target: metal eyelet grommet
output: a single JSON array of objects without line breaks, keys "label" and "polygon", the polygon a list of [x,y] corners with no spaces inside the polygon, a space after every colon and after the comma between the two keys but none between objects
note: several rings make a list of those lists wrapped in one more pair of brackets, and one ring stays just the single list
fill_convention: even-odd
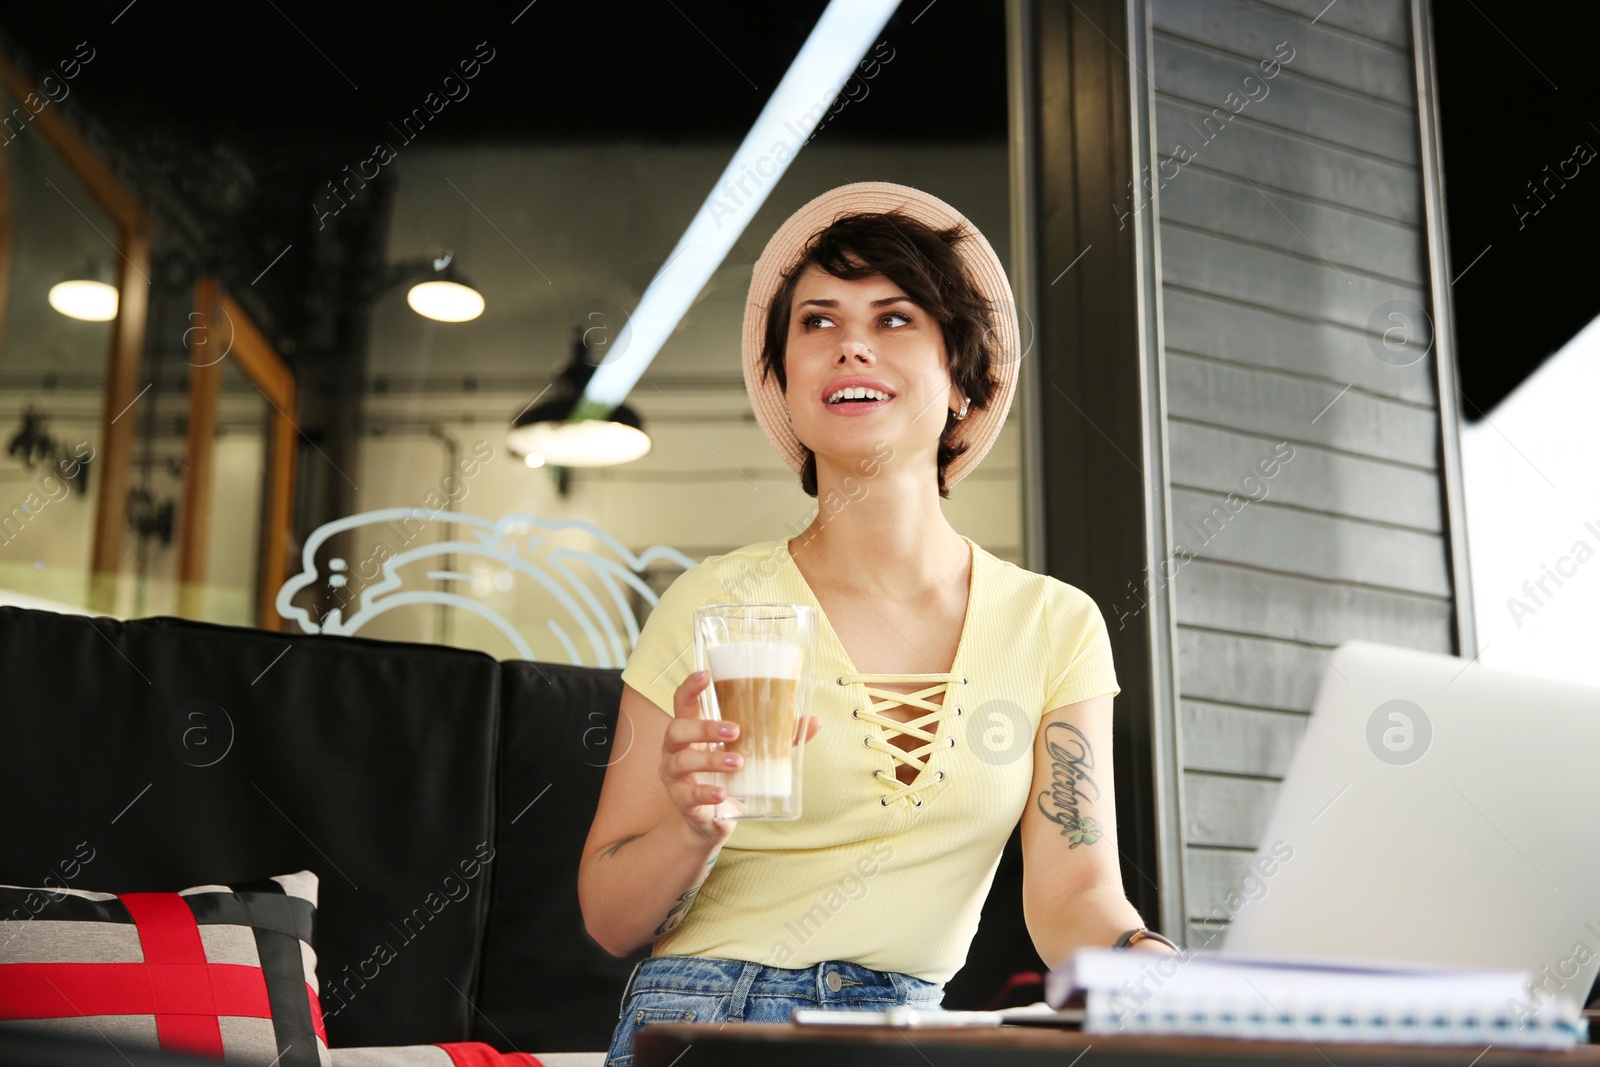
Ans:
[{"label": "metal eyelet grommet", "polygon": [[955,748],[957,743],[957,739],[953,736],[948,739],[948,743],[947,747],[951,749]]},{"label": "metal eyelet grommet", "polygon": [[969,679],[964,676],[962,679],[962,686],[966,686],[970,684]]},{"label": "metal eyelet grommet", "polygon": [[886,808],[888,805],[888,800],[885,796],[879,799],[880,806]]},{"label": "metal eyelet grommet", "polygon": [[869,748],[871,747],[871,735],[864,735],[863,740],[864,747]]},{"label": "metal eyelet grommet", "polygon": [[941,771],[936,772],[935,782],[939,782],[945,779],[945,772]]},{"label": "metal eyelet grommet", "polygon": [[842,676],[836,677],[836,683],[840,686],[844,686],[846,683],[843,681]]},{"label": "metal eyelet grommet", "polygon": [[954,707],[954,715],[959,718],[962,714],[962,707],[958,705]]},{"label": "metal eyelet grommet", "polygon": [[861,709],[858,707],[852,709],[851,714],[852,718],[858,719],[859,721]]},{"label": "metal eyelet grommet", "polygon": [[920,809],[923,805],[922,800],[918,799],[913,801],[913,807]]}]

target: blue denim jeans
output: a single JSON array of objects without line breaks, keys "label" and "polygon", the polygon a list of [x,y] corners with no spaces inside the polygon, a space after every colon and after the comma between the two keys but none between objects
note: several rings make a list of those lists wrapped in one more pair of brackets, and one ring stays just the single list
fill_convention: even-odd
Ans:
[{"label": "blue denim jeans", "polygon": [[943,1000],[943,987],[905,974],[872,970],[852,963],[832,961],[801,969],[786,969],[738,960],[681,956],[661,956],[644,959],[636,966],[623,995],[618,1021],[605,1067],[632,1067],[634,1034],[651,1022],[789,1022],[792,1011],[798,1008],[881,1010],[900,1005],[934,1008]]}]

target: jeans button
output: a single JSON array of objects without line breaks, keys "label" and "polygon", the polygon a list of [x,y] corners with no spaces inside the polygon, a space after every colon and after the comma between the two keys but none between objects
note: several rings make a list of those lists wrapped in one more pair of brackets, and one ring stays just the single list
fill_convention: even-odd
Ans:
[{"label": "jeans button", "polygon": [[825,977],[824,981],[829,990],[833,992],[838,992],[842,986],[842,981],[837,971],[829,971]]}]

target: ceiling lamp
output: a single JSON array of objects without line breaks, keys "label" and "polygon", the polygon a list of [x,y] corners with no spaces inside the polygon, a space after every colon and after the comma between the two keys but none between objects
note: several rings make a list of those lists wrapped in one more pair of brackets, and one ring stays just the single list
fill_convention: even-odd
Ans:
[{"label": "ceiling lamp", "polygon": [[486,307],[484,297],[460,275],[453,265],[453,253],[447,253],[442,257],[431,260],[428,264],[432,269],[411,285],[407,293],[407,304],[420,315],[441,322],[463,322],[478,318]]},{"label": "ceiling lamp", "polygon": [[92,261],[76,276],[53,285],[47,295],[51,306],[63,315],[85,321],[110,321],[117,317],[119,302],[119,295],[109,266],[102,261]]},{"label": "ceiling lamp", "polygon": [[573,358],[558,375],[550,390],[554,395],[525,409],[515,418],[507,435],[507,446],[530,467],[548,466],[562,468],[610,466],[635,460],[650,452],[652,443],[638,414],[625,404],[616,407],[607,417],[572,419],[573,412],[587,382],[596,369],[580,330],[575,340]]},{"label": "ceiling lamp", "polygon": [[575,404],[575,398],[538,404],[518,417],[508,435],[508,444],[515,452],[522,453],[527,466],[588,467],[608,466],[637,460],[649,452],[652,441],[643,430],[640,416],[625,404],[615,409],[608,419],[588,419],[567,421]]}]

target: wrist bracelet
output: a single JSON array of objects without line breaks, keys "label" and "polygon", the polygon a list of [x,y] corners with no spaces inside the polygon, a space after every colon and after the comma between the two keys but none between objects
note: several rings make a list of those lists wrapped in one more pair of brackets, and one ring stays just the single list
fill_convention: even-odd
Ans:
[{"label": "wrist bracelet", "polygon": [[1176,951],[1178,947],[1175,943],[1161,934],[1144,927],[1139,927],[1125,932],[1119,937],[1112,947],[1116,949],[1126,949],[1141,940],[1148,939],[1156,941]]}]

